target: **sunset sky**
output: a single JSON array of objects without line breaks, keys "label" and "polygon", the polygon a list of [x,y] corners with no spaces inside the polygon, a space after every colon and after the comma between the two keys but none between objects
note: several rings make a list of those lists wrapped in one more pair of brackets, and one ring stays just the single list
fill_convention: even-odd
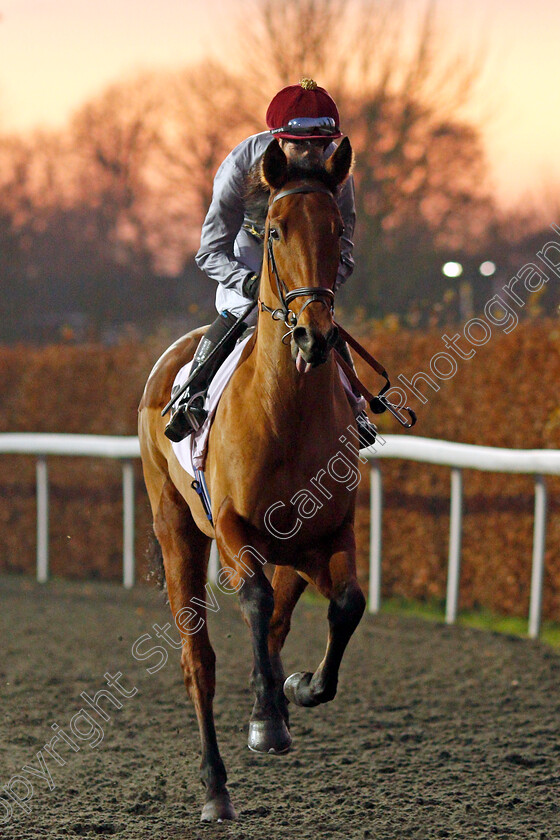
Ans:
[{"label": "sunset sky", "polygon": [[[228,21],[251,6],[251,0],[112,0],[0,0],[0,129],[20,131],[38,126],[61,127],[72,111],[111,82],[138,69],[184,66],[209,54],[218,55],[218,44],[227,43]],[[482,125],[497,192],[505,203],[519,202],[531,194],[536,200],[544,190],[560,192],[560,2],[556,0],[448,0],[441,4],[452,45],[463,45],[466,52],[478,43],[485,43],[489,61],[469,115]],[[227,57],[234,70],[235,51]]]}]

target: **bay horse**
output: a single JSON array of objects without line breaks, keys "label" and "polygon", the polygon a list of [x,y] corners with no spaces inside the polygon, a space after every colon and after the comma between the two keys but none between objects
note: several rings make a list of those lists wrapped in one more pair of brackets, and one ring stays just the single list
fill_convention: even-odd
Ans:
[{"label": "bay horse", "polygon": [[[182,639],[181,664],[186,688],[196,708],[202,748],[200,776],[207,793],[201,819],[206,822],[236,818],[226,785],[226,771],[219,751],[214,723],[215,655],[209,639],[203,606],[193,620],[192,603],[207,604],[206,574],[211,540],[215,538],[229,591],[237,591],[243,617],[251,632],[253,652],[251,684],[256,696],[249,724],[249,748],[259,752],[285,753],[290,747],[288,700],[299,706],[314,706],[335,698],[339,667],[347,644],[362,616],[366,602],[356,578],[354,523],[355,489],[341,482],[320,486],[316,496],[304,493],[311,477],[324,477],[344,432],[357,426],[331,350],[338,333],[333,320],[333,291],[339,262],[342,222],[334,194],[348,176],[352,163],[352,149],[346,137],[323,166],[311,172],[292,168],[276,140],[271,143],[262,159],[262,179],[270,194],[267,217],[257,325],[220,400],[209,435],[205,474],[211,500],[211,523],[188,474],[182,469],[164,432],[162,409],[168,401],[176,373],[192,356],[205,328],[189,333],[169,348],[151,371],[139,408],[139,434],[144,475],[153,514],[154,533],[161,548],[171,610]],[[295,605],[309,581],[329,600],[327,652],[315,672],[297,673],[285,680],[280,656]],[[348,463],[357,471],[358,450],[344,453]],[[275,566],[271,583],[262,567],[265,559]]]}]

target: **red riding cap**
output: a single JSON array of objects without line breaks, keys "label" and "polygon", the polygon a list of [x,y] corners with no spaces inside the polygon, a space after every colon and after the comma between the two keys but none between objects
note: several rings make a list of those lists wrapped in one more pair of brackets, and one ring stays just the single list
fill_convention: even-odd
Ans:
[{"label": "red riding cap", "polygon": [[[276,137],[287,139],[323,139],[327,137],[338,138],[342,136],[339,127],[339,114],[336,104],[326,90],[318,86],[312,79],[302,79],[299,84],[285,87],[276,94],[270,103],[266,116],[266,124]],[[298,119],[303,121],[303,127],[296,124]],[[290,128],[289,121],[295,121],[295,126]],[[317,126],[313,123],[317,119]]]}]

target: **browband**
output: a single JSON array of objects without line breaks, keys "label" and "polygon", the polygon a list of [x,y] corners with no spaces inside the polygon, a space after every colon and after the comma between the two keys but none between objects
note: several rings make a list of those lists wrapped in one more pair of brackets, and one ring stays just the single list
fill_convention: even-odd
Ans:
[{"label": "browband", "polygon": [[314,192],[323,193],[328,195],[334,198],[332,191],[325,186],[302,186],[304,185],[281,191],[270,200],[269,206],[270,206],[280,199],[293,194],[302,193],[310,193]]}]

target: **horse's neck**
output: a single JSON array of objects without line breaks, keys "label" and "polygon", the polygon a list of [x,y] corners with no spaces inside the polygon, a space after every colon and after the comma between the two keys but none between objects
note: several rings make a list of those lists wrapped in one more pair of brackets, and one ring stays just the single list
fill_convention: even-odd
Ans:
[{"label": "horse's neck", "polygon": [[255,370],[254,385],[268,420],[277,434],[295,426],[311,434],[315,427],[328,423],[329,416],[335,412],[337,379],[340,388],[339,378],[332,353],[324,364],[306,374],[300,374],[291,355],[290,345],[283,344],[281,340],[287,329],[283,323],[273,320],[268,313],[261,313],[258,325],[254,360]]}]

